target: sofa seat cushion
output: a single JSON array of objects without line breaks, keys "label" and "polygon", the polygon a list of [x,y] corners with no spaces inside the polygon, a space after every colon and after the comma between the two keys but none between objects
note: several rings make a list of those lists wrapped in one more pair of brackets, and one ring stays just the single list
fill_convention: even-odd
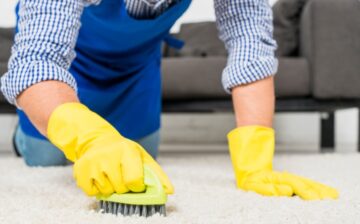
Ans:
[{"label": "sofa seat cushion", "polygon": [[[11,54],[11,48],[13,44],[14,34],[14,28],[0,28],[0,77],[5,73],[7,72],[7,64]],[[6,101],[0,90],[0,104],[2,104],[6,103]]]},{"label": "sofa seat cushion", "polygon": [[10,57],[11,52],[11,48],[13,44],[14,34],[14,28],[0,28],[0,62],[7,62]]},{"label": "sofa seat cushion", "polygon": [[[0,77],[5,73],[7,72],[7,63],[1,62],[0,63]],[[1,91],[0,92],[0,104],[6,102],[6,101]],[[1,88],[1,83],[0,86]]]},{"label": "sofa seat cushion", "polygon": [[309,68],[308,61],[304,58],[288,58],[284,57],[279,59],[279,67],[277,75],[275,77],[275,81],[276,97],[303,97],[311,95],[311,84]]},{"label": "sofa seat cushion", "polygon": [[0,60],[0,77],[7,72],[7,62],[1,62]]},{"label": "sofa seat cushion", "polygon": [[165,58],[162,63],[163,83],[163,96],[165,100],[174,99],[219,99],[228,97],[228,96],[223,89],[221,82],[221,73],[226,64],[226,57],[208,57],[204,58],[196,57],[186,57],[182,58]]},{"label": "sofa seat cushion", "polygon": [[[185,57],[183,58],[165,58],[162,63],[163,89],[163,96],[164,100],[201,100],[230,99],[230,97],[223,89],[221,82],[221,77],[222,71],[225,66],[227,61],[226,57],[209,57],[205,58],[193,57]],[[278,73],[275,77],[276,93],[278,97],[298,97],[310,95],[310,82],[308,64],[306,60],[301,58],[297,59],[289,58],[281,58],[279,61],[279,69]]]}]

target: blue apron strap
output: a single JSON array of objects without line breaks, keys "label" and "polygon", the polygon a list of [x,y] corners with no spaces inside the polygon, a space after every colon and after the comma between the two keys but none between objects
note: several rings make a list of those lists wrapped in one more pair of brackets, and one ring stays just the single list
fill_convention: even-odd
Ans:
[{"label": "blue apron strap", "polygon": [[185,43],[185,42],[174,37],[170,34],[169,34],[167,35],[166,35],[164,39],[165,43],[167,43],[169,46],[178,50],[180,50],[184,47]]}]

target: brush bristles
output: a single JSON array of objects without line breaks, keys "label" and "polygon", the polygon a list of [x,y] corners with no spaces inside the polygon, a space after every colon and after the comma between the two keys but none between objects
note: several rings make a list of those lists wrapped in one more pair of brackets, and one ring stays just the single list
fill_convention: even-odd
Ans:
[{"label": "brush bristles", "polygon": [[119,215],[120,214],[124,216],[132,216],[149,217],[155,214],[159,214],[162,216],[166,216],[166,212],[165,205],[132,205],[113,202],[105,201],[100,201],[100,209],[102,213],[110,213],[115,215]]}]

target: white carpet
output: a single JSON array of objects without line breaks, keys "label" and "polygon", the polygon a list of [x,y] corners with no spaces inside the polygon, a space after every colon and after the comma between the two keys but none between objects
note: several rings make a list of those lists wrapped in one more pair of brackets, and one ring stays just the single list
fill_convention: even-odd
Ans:
[{"label": "white carpet", "polygon": [[92,198],[88,198],[73,184],[71,167],[49,168],[27,168],[20,159],[0,157],[0,223],[10,224],[15,223],[37,224],[46,223],[80,223],[102,223],[106,224],[127,223],[265,223],[335,223],[360,223],[360,154],[306,155],[287,155],[277,156],[275,162],[276,168],[307,176],[331,185],[339,189],[340,193],[340,199],[335,201],[303,201],[296,197],[292,198],[272,198],[259,196],[254,193],[247,193],[236,189],[231,166],[227,155],[198,155],[177,155],[162,157],[160,161],[172,180],[176,188],[176,195],[170,196],[167,206],[168,217],[164,218],[158,216],[147,219],[134,217],[124,218],[111,215],[99,214],[93,210],[97,202]]}]

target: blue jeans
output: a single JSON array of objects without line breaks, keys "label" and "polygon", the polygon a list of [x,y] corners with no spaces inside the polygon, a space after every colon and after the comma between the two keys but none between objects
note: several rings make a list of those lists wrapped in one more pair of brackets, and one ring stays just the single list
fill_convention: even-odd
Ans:
[{"label": "blue jeans", "polygon": [[[39,139],[28,135],[23,132],[19,125],[15,133],[15,143],[18,150],[28,166],[60,166],[65,165],[69,163],[62,152],[55,146],[47,140]],[[151,134],[140,139],[135,141],[139,143],[142,147],[146,149],[149,154],[156,158],[158,154],[158,150],[160,141],[160,131],[158,130]]]}]

